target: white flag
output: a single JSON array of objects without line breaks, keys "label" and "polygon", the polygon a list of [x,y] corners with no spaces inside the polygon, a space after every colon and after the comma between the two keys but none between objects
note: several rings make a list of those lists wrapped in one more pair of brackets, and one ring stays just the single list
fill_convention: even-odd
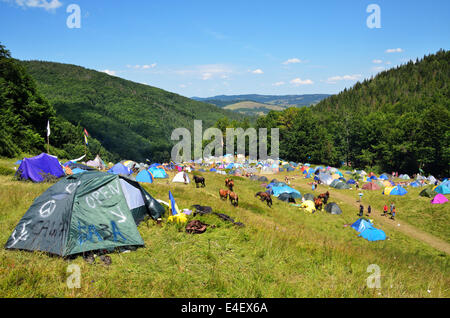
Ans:
[{"label": "white flag", "polygon": [[47,137],[50,136],[50,125],[48,120],[47,129]]}]

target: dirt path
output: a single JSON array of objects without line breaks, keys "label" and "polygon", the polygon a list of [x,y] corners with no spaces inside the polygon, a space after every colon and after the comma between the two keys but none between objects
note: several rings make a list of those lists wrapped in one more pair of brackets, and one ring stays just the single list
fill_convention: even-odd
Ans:
[{"label": "dirt path", "polygon": [[[372,209],[371,218],[375,219],[378,223],[396,230],[402,233],[425,243],[438,250],[450,255],[450,244],[449,244],[443,240],[423,231],[418,229],[404,221],[395,220],[391,220],[390,218],[381,216],[381,211],[375,210],[377,209]],[[342,201],[352,206],[359,207],[359,203],[355,201],[355,199],[343,193],[338,191],[328,190],[332,196],[337,198]],[[310,187],[296,182],[295,186],[296,185],[304,190],[311,190]]]}]

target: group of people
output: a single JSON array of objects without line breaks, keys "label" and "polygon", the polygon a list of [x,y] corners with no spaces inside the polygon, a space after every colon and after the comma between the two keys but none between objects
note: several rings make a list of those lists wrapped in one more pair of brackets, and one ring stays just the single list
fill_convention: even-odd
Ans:
[{"label": "group of people", "polygon": [[[395,204],[392,202],[390,205],[389,209],[386,203],[383,208],[383,212],[382,216],[386,216],[389,214],[391,215],[390,219],[395,220],[396,210]],[[361,204],[360,203],[359,210],[359,217],[362,217],[364,212],[364,206]],[[371,214],[371,206],[369,205],[367,209],[367,216],[370,216]]]},{"label": "group of people", "polygon": [[[393,220],[395,220],[396,210],[395,204],[392,202],[391,202],[389,210],[389,214],[391,214],[391,217],[389,217]],[[382,216],[386,216],[388,213],[388,208],[387,204],[385,204],[383,209],[383,213]]]}]

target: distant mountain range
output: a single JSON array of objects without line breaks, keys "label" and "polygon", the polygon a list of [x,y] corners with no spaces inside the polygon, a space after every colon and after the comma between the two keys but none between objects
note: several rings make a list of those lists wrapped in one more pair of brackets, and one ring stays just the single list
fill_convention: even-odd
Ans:
[{"label": "distant mountain range", "polygon": [[228,109],[250,115],[262,115],[267,113],[272,110],[282,110],[289,107],[300,107],[314,105],[318,103],[322,100],[330,96],[329,94],[315,94],[293,95],[268,95],[247,94],[243,95],[221,95],[203,98],[199,97],[192,97],[194,100],[212,104],[222,108]]}]

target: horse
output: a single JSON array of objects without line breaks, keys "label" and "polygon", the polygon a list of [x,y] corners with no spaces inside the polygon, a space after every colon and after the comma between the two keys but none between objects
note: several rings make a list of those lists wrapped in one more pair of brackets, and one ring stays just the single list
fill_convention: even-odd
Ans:
[{"label": "horse", "polygon": [[219,191],[220,198],[223,200],[227,200],[228,196],[230,191],[229,190],[221,189]]},{"label": "horse", "polygon": [[322,206],[323,204],[322,199],[318,198],[315,198],[314,201],[315,206],[316,210],[322,210]]},{"label": "horse", "polygon": [[194,179],[197,189],[198,187],[198,185],[201,184],[203,188],[204,186],[205,188],[205,181],[204,177],[202,177],[194,175]]},{"label": "horse", "polygon": [[263,203],[265,200],[267,204],[270,208],[272,205],[272,200],[270,194],[269,194],[266,192],[257,192],[255,195],[255,197],[259,197]]},{"label": "horse", "polygon": [[238,195],[234,192],[230,192],[229,195],[229,197],[231,204],[235,206],[235,207],[238,206]]},{"label": "horse", "polygon": [[228,177],[225,181],[225,186],[229,188],[230,191],[233,191],[234,183],[233,179],[228,179]]},{"label": "horse", "polygon": [[323,203],[326,204],[327,204],[327,202],[329,198],[330,195],[328,191],[325,193],[323,193],[318,196],[319,199],[323,200]]}]

